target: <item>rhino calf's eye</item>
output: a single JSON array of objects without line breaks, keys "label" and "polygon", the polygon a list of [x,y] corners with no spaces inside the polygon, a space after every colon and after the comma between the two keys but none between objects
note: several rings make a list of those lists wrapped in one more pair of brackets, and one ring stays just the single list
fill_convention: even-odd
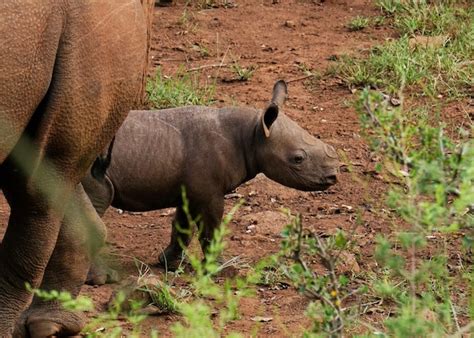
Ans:
[{"label": "rhino calf's eye", "polygon": [[299,164],[301,164],[303,162],[304,158],[304,157],[300,155],[296,155],[294,158],[294,163]]}]

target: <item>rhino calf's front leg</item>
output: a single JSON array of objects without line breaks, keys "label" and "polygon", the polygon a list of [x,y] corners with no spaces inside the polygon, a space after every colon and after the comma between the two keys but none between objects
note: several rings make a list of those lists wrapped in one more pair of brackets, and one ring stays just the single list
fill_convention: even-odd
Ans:
[{"label": "rhino calf's front leg", "polygon": [[[219,226],[221,222],[223,214],[224,208],[224,196],[219,196],[218,198],[214,198],[209,204],[207,204],[200,209],[201,221],[199,232],[199,239],[203,254],[204,254],[206,259],[208,254],[210,245],[214,237],[214,232]],[[222,263],[222,257],[217,257],[217,264]]]},{"label": "rhino calf's front leg", "polygon": [[[220,225],[223,213],[223,196],[204,203],[196,203],[190,202],[190,215],[186,214],[181,205],[177,208],[175,218],[173,222],[170,244],[160,256],[159,264],[172,271],[176,270],[179,266],[183,252],[190,244],[194,230],[190,221],[197,221],[199,228],[199,239],[202,251],[205,256],[208,252],[209,247],[213,238],[215,229]],[[217,258],[218,262],[221,261],[220,257]]]}]

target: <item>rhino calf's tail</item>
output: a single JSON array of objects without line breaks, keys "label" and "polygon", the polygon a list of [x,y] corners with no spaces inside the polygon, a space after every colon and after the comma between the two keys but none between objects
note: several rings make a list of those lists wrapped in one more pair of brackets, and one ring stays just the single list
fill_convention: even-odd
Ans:
[{"label": "rhino calf's tail", "polygon": [[103,180],[105,176],[106,172],[110,165],[111,161],[112,151],[114,145],[115,139],[115,135],[107,148],[107,152],[104,156],[104,154],[100,154],[96,159],[93,164],[91,168],[91,173],[94,178],[98,180]]}]

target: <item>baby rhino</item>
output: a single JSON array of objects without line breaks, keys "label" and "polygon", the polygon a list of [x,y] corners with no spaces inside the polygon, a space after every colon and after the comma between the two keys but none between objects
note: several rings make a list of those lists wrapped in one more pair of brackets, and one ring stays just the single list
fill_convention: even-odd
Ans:
[{"label": "baby rhino", "polygon": [[272,100],[264,112],[248,108],[214,108],[194,106],[153,111],[131,111],[116,136],[111,152],[111,162],[103,178],[96,179],[91,175],[83,180],[83,185],[98,213],[102,215],[110,205],[128,211],[148,211],[176,206],[170,243],[160,258],[160,263],[171,269],[176,268],[183,250],[182,245],[188,246],[192,232],[182,206],[182,186],[184,186],[189,203],[189,208],[192,218],[200,217],[202,228],[198,236],[204,253],[209,244],[215,228],[220,224],[224,206],[224,195],[260,173],[283,185],[305,191],[322,191],[335,184],[339,165],[338,157],[334,148],[311,135],[284,114],[281,109],[287,96],[287,87],[284,81],[278,81],[274,86]]}]

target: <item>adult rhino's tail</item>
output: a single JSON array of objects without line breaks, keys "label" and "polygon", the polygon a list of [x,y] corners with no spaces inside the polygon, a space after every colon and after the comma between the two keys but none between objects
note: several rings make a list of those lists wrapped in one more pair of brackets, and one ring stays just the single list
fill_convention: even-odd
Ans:
[{"label": "adult rhino's tail", "polygon": [[104,156],[104,154],[100,154],[96,159],[93,164],[91,168],[91,173],[94,178],[98,180],[103,180],[105,176],[107,170],[110,165],[111,161],[112,152],[115,140],[115,135],[107,148],[107,152]]}]

